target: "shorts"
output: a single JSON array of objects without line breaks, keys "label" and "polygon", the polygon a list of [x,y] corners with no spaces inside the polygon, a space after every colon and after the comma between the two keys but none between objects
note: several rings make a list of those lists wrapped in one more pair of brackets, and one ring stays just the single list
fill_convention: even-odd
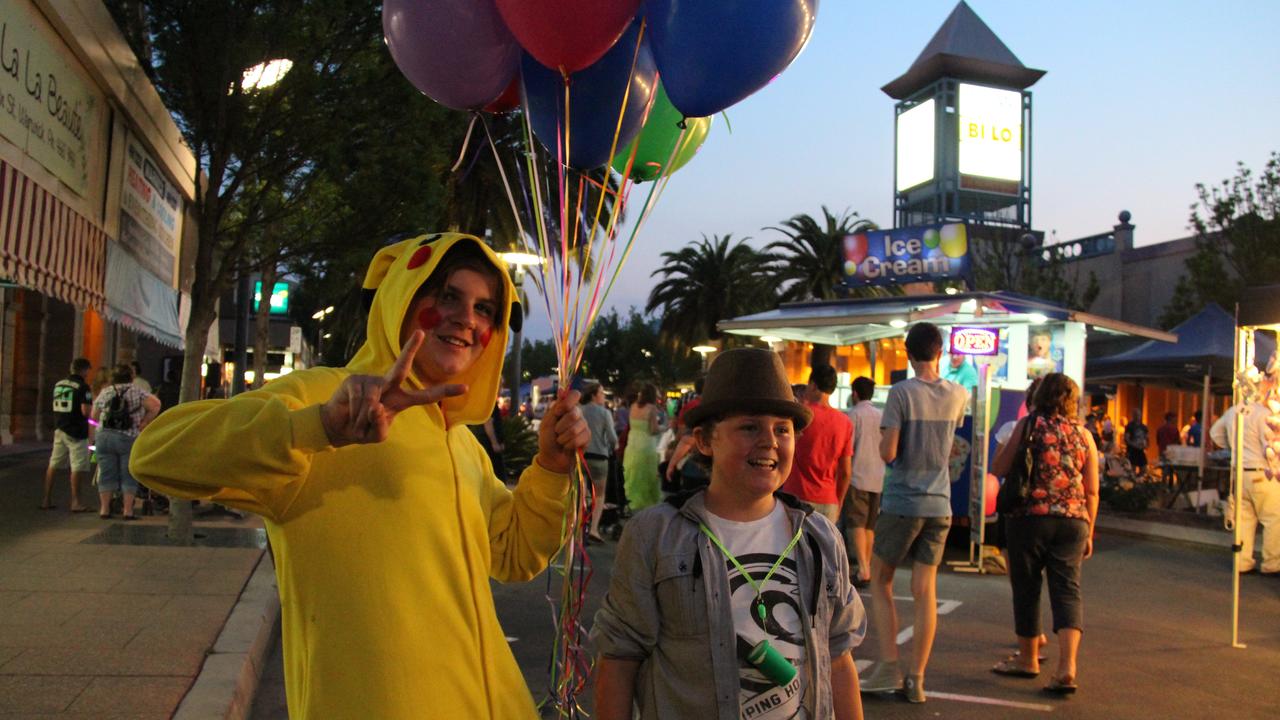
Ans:
[{"label": "shorts", "polygon": [[585,463],[592,486],[602,502],[608,476],[609,460],[607,456],[597,456],[593,455],[585,457]]},{"label": "shorts", "polygon": [[131,451],[135,438],[125,433],[104,429],[97,434],[97,451],[99,462],[98,492],[105,493],[120,492],[133,494],[137,492],[138,486],[128,467]]},{"label": "shorts", "polygon": [[903,565],[907,559],[925,565],[938,566],[942,562],[946,539],[951,523],[951,517],[914,517],[882,512],[876,522],[873,552],[887,564],[896,567]]},{"label": "shorts", "polygon": [[87,438],[81,439],[74,439],[62,430],[58,429],[55,433],[49,467],[56,469],[66,468],[69,457],[71,472],[89,472],[91,464]]},{"label": "shorts", "polygon": [[861,529],[874,530],[879,514],[881,493],[864,491],[851,487],[848,492],[842,509],[847,529]]},{"label": "shorts", "polygon": [[815,511],[827,518],[834,525],[839,521],[840,507],[833,503],[810,503]]}]

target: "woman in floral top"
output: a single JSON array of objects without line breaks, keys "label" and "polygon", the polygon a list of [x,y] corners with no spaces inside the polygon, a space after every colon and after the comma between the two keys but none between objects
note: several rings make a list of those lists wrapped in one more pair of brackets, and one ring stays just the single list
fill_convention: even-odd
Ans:
[{"label": "woman in floral top", "polygon": [[1009,568],[1019,652],[992,668],[997,674],[1033,678],[1039,674],[1041,582],[1047,573],[1054,629],[1059,639],[1058,666],[1046,690],[1066,694],[1076,691],[1077,654],[1083,627],[1080,581],[1082,561],[1092,555],[1092,536],[1098,508],[1098,456],[1094,440],[1078,421],[1079,387],[1065,374],[1053,373],[1045,377],[1035,395],[1035,413],[1019,421],[1012,434],[1015,440],[1002,447],[991,468],[997,476],[1006,476],[1018,458],[1027,423],[1031,423],[1029,442],[1034,462],[1030,480],[1031,493],[1026,505],[1010,514],[1007,525]]}]

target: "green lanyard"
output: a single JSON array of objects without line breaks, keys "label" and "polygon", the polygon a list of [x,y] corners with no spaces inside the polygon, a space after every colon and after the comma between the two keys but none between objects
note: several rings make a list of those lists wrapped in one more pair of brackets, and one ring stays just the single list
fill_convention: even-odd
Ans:
[{"label": "green lanyard", "polygon": [[763,587],[790,553],[802,535],[802,528],[798,528],[794,536],[764,577],[758,584],[753,577],[725,547],[716,536],[704,523],[700,522],[699,528],[738,570],[756,592],[755,605],[762,624],[766,622],[766,610],[761,599],[761,595]]}]

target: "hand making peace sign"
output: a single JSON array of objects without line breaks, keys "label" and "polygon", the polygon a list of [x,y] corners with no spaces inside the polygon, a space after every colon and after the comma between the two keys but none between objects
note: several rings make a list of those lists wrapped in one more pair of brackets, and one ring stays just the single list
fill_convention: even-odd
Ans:
[{"label": "hand making peace sign", "polygon": [[465,393],[468,388],[463,384],[441,384],[414,390],[403,386],[409,368],[425,337],[424,331],[418,330],[411,335],[394,364],[385,376],[353,375],[346,378],[333,395],[321,408],[321,422],[333,447],[341,447],[349,444],[381,442],[387,438],[390,424],[399,412],[413,406],[432,404],[447,398]]}]

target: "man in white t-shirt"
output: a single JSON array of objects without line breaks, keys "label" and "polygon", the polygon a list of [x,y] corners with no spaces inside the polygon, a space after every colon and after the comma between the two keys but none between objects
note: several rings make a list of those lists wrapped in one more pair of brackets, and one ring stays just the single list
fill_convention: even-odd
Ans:
[{"label": "man in white t-shirt", "polygon": [[876,385],[870,377],[860,377],[853,381],[852,389],[857,402],[848,412],[853,428],[853,447],[852,484],[843,502],[842,512],[844,521],[846,549],[849,556],[857,561],[858,571],[853,583],[856,587],[863,588],[869,584],[871,548],[874,540],[874,528],[878,517],[885,470],[885,465],[879,454],[881,412],[871,401]]},{"label": "man in white t-shirt", "polygon": [[[880,659],[859,676],[862,692],[901,691],[910,703],[926,702],[923,680],[937,624],[936,573],[941,562],[951,521],[950,488],[950,458],[956,427],[963,422],[970,395],[964,388],[941,377],[939,369],[942,341],[938,327],[923,321],[909,329],[904,344],[915,376],[891,386],[881,421],[880,456],[888,466],[874,538],[871,577],[871,614],[880,648]],[[898,667],[898,625],[892,589],[896,568],[909,562],[912,569],[911,587],[914,604],[913,657],[905,673]]]}]

